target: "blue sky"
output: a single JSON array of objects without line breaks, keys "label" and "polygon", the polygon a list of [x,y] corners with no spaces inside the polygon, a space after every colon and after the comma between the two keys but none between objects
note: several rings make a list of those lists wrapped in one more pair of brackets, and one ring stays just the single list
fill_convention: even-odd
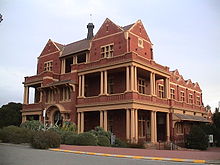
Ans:
[{"label": "blue sky", "polygon": [[[219,0],[154,0],[141,0],[137,1],[121,0],[122,1],[114,0],[109,1],[105,0],[83,0],[79,1],[75,0],[0,0],[0,12],[3,16],[3,20],[0,24],[0,74],[1,78],[0,85],[0,106],[11,101],[22,102],[23,98],[23,87],[22,83],[25,76],[36,75],[36,70],[37,58],[45,45],[49,38],[59,43],[66,44],[85,38],[87,32],[86,25],[91,21],[95,24],[95,33],[107,17],[117,24],[121,26],[133,23],[141,19],[154,46],[154,55],[155,61],[163,65],[169,66],[171,70],[178,69],[185,79],[190,79],[194,82],[198,82],[203,91],[203,99],[204,105],[209,104],[213,109],[218,106],[220,99],[220,4]],[[89,17],[92,13],[92,18]]]}]

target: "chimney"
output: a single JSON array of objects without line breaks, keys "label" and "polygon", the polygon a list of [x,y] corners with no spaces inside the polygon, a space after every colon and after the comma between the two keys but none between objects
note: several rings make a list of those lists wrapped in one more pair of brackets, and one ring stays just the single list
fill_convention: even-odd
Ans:
[{"label": "chimney", "polygon": [[94,27],[93,23],[89,23],[87,26],[88,30],[87,39],[90,40],[93,38],[93,31]]}]

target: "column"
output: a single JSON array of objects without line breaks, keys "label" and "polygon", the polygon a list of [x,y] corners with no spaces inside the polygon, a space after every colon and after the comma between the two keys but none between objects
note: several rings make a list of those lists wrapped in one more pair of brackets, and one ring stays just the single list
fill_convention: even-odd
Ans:
[{"label": "column", "polygon": [[73,64],[77,64],[77,56],[73,56]]},{"label": "column", "polygon": [[139,142],[138,141],[138,111],[139,110],[135,109],[134,113],[135,121],[134,119],[135,123],[135,143]]},{"label": "column", "polygon": [[81,125],[80,123],[81,127],[80,132],[83,133],[84,131],[84,112],[81,112]]},{"label": "column", "polygon": [[169,99],[170,97],[170,85],[169,78],[165,78],[164,81],[164,88],[165,92],[164,90],[165,94],[165,98]]},{"label": "column", "polygon": [[77,129],[78,135],[81,131],[81,115],[79,111],[77,114],[78,119],[77,122]]},{"label": "column", "polygon": [[129,91],[130,89],[130,80],[129,82],[130,79],[130,75],[129,77],[130,73],[129,71],[130,69],[128,65],[126,68],[126,91]]},{"label": "column", "polygon": [[104,114],[104,121],[103,126],[104,124],[104,130],[107,131],[108,130],[107,127],[108,129],[107,124],[107,111],[105,109]]},{"label": "column", "polygon": [[134,66],[134,90],[137,91],[137,68],[138,67]]},{"label": "column", "polygon": [[65,72],[65,59],[63,59],[61,63],[61,73],[64,74]]},{"label": "column", "polygon": [[130,131],[131,129],[130,125],[131,121],[130,120],[130,109],[126,109],[126,138],[128,142],[130,139]]},{"label": "column", "polygon": [[23,124],[26,120],[26,115],[22,115],[22,122]]},{"label": "column", "polygon": [[82,75],[82,97],[85,97],[85,75]]},{"label": "column", "polygon": [[80,74],[79,79],[79,97],[81,97],[82,93],[81,95],[82,82],[82,78]]},{"label": "column", "polygon": [[24,97],[23,102],[24,104],[28,104],[29,102],[29,87],[28,86],[24,86]]},{"label": "column", "polygon": [[151,142],[154,143],[155,143],[155,135],[154,137],[155,133],[155,128],[154,117],[154,113],[155,112],[151,111]]},{"label": "column", "polygon": [[104,86],[103,79],[103,72],[101,70],[100,75],[100,95],[103,95],[103,84]]},{"label": "column", "polygon": [[135,90],[134,89],[134,66],[131,66],[131,78],[130,76],[131,80],[130,78],[131,86],[131,91]]},{"label": "column", "polygon": [[167,113],[166,116],[166,128],[167,132],[166,130],[167,136],[167,142],[171,141],[170,140],[170,126],[169,113]]},{"label": "column", "polygon": [[89,61],[89,53],[86,53],[86,63],[90,62]]},{"label": "column", "polygon": [[100,127],[103,128],[103,111],[100,111]]},{"label": "column", "polygon": [[154,121],[155,125],[154,123],[155,128],[155,132],[153,133],[155,133],[154,138],[155,136],[155,140],[153,141],[157,142],[157,112],[155,110],[154,115]]},{"label": "column", "polygon": [[155,73],[151,72],[150,74],[150,78],[151,90],[151,95],[155,95],[156,91],[155,93]]},{"label": "column", "polygon": [[103,91],[106,96],[107,94],[107,71],[104,71],[104,91]]},{"label": "column", "polygon": [[135,128],[134,115],[134,109],[131,109],[131,143],[135,142],[134,141],[135,135]]}]

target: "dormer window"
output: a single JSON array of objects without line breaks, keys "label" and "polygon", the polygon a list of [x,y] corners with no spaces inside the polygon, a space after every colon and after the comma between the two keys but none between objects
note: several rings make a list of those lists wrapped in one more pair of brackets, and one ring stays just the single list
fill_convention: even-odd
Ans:
[{"label": "dormer window", "polygon": [[53,64],[52,61],[46,61],[48,62],[44,62],[44,71],[52,71]]},{"label": "dormer window", "polygon": [[113,57],[113,44],[109,44],[111,45],[106,45],[101,47],[101,58],[108,58]]},{"label": "dormer window", "polygon": [[142,47],[144,47],[143,44],[143,39],[139,38],[138,39],[138,47],[144,48]]}]

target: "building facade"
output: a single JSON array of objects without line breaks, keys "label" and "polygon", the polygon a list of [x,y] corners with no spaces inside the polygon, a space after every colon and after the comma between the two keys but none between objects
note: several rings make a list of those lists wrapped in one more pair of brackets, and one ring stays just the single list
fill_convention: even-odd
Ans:
[{"label": "building facade", "polygon": [[[208,122],[208,114],[203,105],[202,98],[202,92],[198,83],[194,83],[190,80],[186,80],[179,74],[178,70],[170,71],[168,67],[159,64],[154,61],[153,46],[141,21],[122,27],[117,25],[107,18],[102,25],[96,34],[93,36],[94,25],[90,22],[87,26],[88,30],[87,38],[65,45],[49,40],[38,58],[37,70],[37,74],[29,77],[25,77],[24,86],[24,101],[22,110],[22,122],[32,119],[43,121],[43,110],[46,110],[46,122],[50,124],[61,124],[66,121],[76,122],[79,133],[91,130],[95,127],[99,126],[114,133],[119,138],[135,143],[142,141],[156,143],[159,141],[181,140],[189,131],[192,124],[203,122]],[[31,90],[33,96],[32,103],[30,97]]]}]

